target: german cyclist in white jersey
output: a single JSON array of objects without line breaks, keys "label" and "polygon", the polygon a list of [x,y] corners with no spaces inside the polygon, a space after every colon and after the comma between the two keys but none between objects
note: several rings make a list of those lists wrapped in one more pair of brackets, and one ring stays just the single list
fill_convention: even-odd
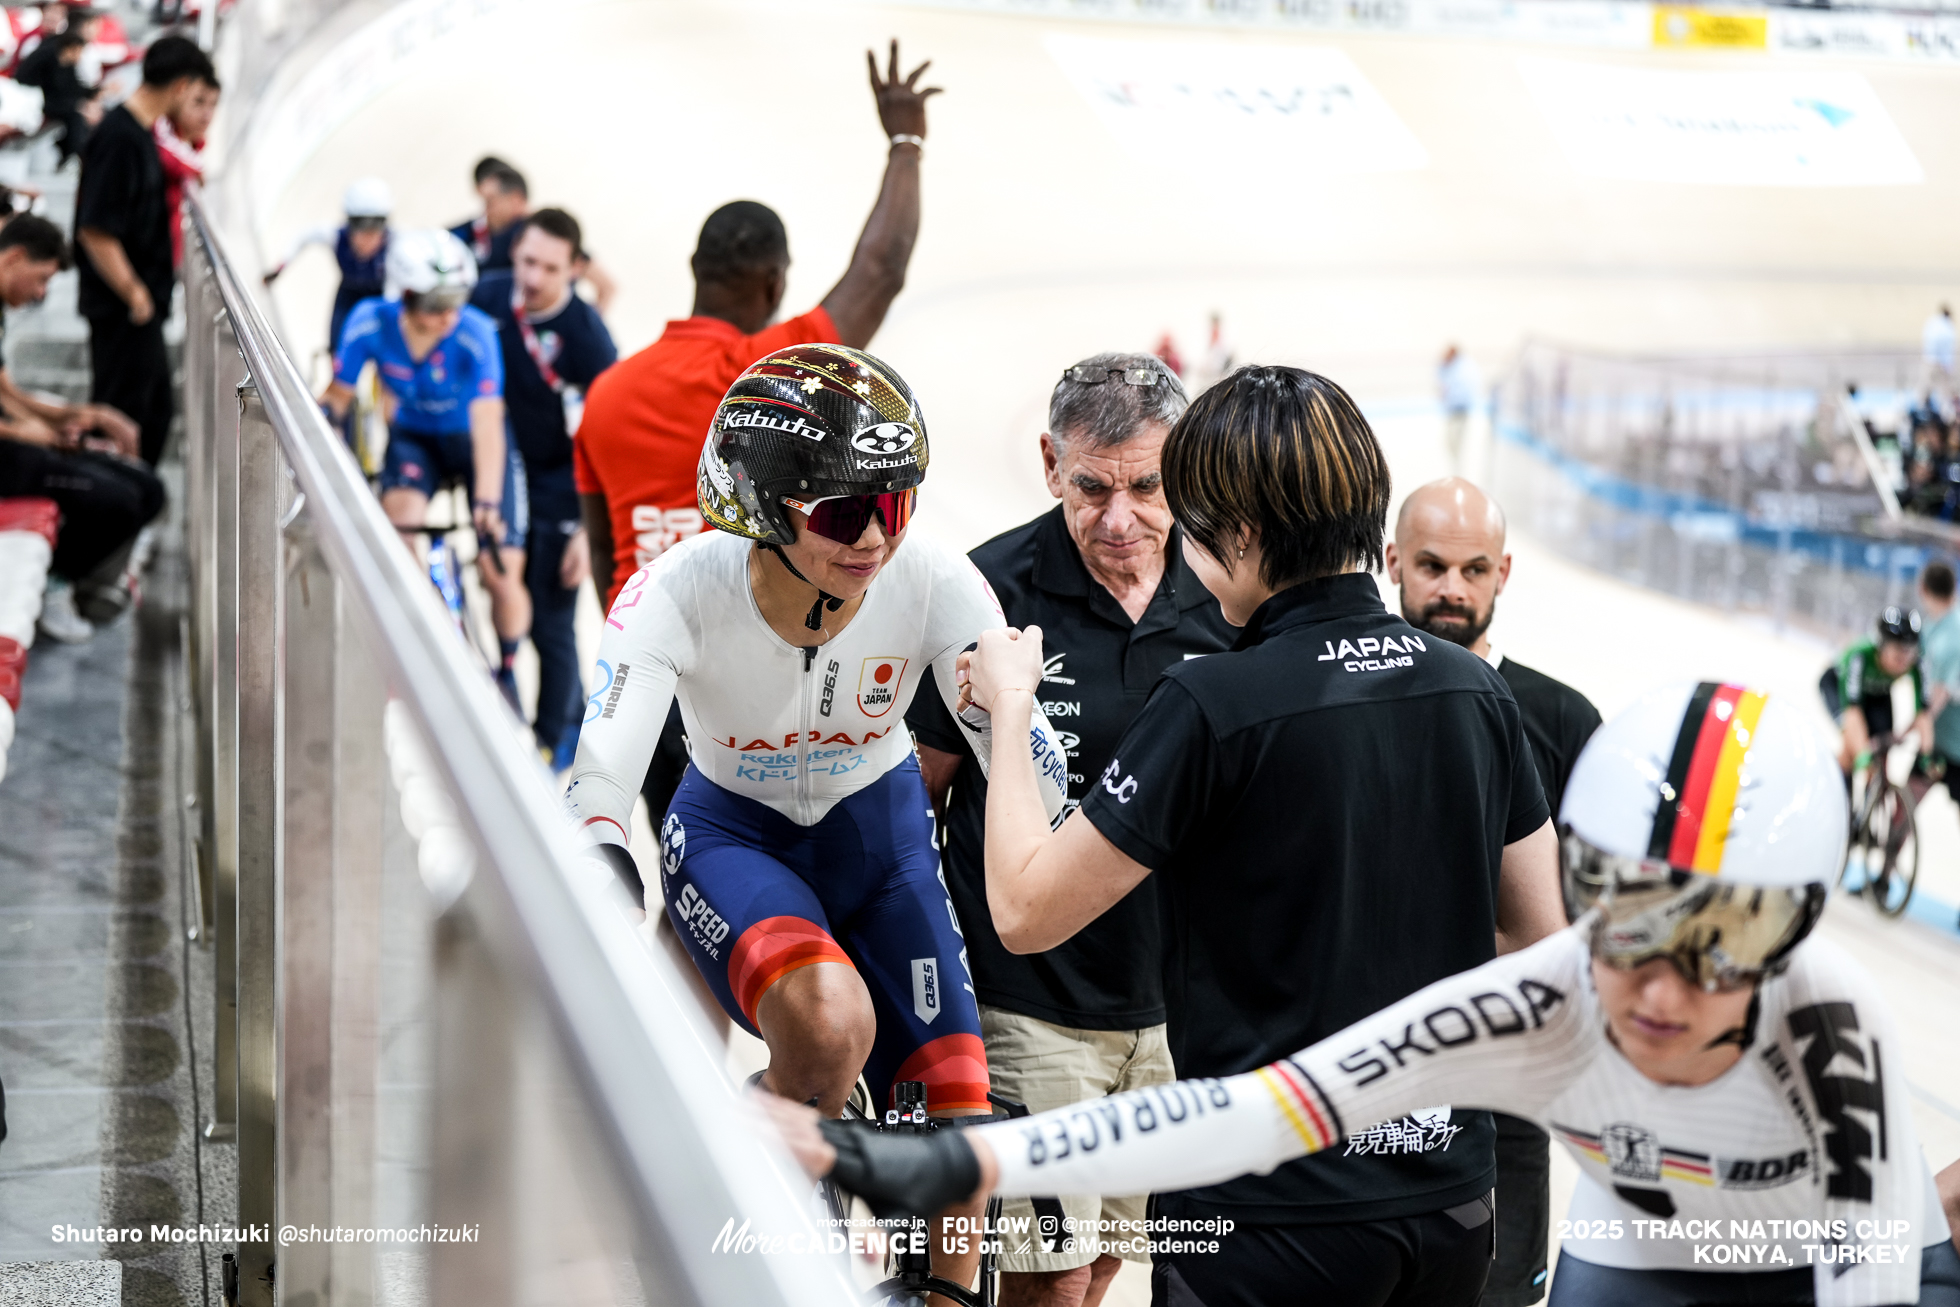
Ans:
[{"label": "german cyclist in white jersey", "polygon": [[[1735,1303],[1960,1306],[1960,1262],[1913,1127],[1902,1043],[1873,982],[1844,952],[1810,934],[1843,853],[1846,817],[1831,743],[1794,705],[1738,686],[1707,683],[1657,690],[1599,730],[1576,763],[1562,810],[1566,896],[1578,923],[1532,946],[1432,985],[1299,1053],[1245,1075],[1166,1086],[930,1139],[874,1135],[824,1122],[821,1138],[791,1114],[778,1113],[804,1162],[884,1206],[978,1186],[1011,1195],[1182,1189],[1258,1172],[1324,1148],[1386,1149],[1447,1124],[1450,1107],[1500,1110],[1536,1120],[1571,1151],[1581,1170],[1552,1287],[1552,1307],[1681,1307]],[[1039,650],[1012,649],[1004,635],[983,640],[973,671],[977,703],[1040,675]]]},{"label": "german cyclist in white jersey", "polygon": [[[985,630],[1005,624],[991,593],[967,559],[928,540],[905,540],[929,456],[924,419],[906,382],[878,359],[849,347],[815,344],[785,348],[748,367],[717,409],[699,465],[698,502],[711,530],[668,550],[624,584],[610,612],[567,797],[575,813],[623,875],[638,886],[626,846],[632,806],[671,702],[678,696],[692,763],[661,825],[661,893],[678,934],[730,1018],[769,1043],[766,1089],[837,1116],[862,1070],[880,1110],[894,1081],[924,1081],[934,1115],[986,1115],[988,1078],[977,1011],[955,916],[940,878],[930,808],[903,717],[927,666],[943,691],[956,691],[955,662]],[[1062,810],[1065,758],[1040,718],[1016,748],[1036,769],[1050,819]],[[969,708],[962,717],[977,761],[987,767],[993,744],[987,713]]]}]

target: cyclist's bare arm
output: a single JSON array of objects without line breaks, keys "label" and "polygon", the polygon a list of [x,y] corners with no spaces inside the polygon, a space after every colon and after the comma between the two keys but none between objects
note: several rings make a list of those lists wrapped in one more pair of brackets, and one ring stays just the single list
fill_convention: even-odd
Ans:
[{"label": "cyclist's bare arm", "polygon": [[[880,194],[862,232],[846,273],[821,303],[833,320],[841,343],[859,348],[869,344],[903,285],[919,227],[921,146],[909,144],[891,144]],[[897,41],[891,41],[888,72],[881,78],[875,57],[867,51],[871,80],[882,128],[888,136],[924,137],[926,130],[925,100],[940,90],[916,85],[929,64],[922,64],[908,76],[900,77]]]},{"label": "cyclist's bare arm", "polygon": [[1861,708],[1853,704],[1845,707],[1839,720],[1844,736],[1846,757],[1854,757],[1867,751],[1870,747],[1870,735],[1865,716]]},{"label": "cyclist's bare arm", "polygon": [[471,402],[469,412],[475,480],[472,491],[478,530],[499,534],[502,522],[501,509],[489,506],[501,504],[505,455],[505,406],[502,398],[480,398]]},{"label": "cyclist's bare arm", "polygon": [[319,398],[319,402],[326,406],[336,420],[344,419],[349,408],[357,397],[353,388],[336,379],[328,385]]},{"label": "cyclist's bare arm", "polygon": [[604,494],[580,494],[579,499],[583,524],[589,541],[591,573],[600,601],[604,604],[611,592],[614,575],[614,548],[608,504]]}]

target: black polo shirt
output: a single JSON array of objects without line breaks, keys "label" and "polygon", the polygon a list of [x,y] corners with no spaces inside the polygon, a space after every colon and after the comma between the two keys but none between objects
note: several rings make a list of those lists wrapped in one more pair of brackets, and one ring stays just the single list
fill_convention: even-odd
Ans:
[{"label": "black polo shirt", "polygon": [[[1171,1051],[1180,1077],[1214,1077],[1249,1071],[1355,1023],[1425,985],[1494,957],[1494,922],[1503,847],[1538,830],[1548,813],[1516,702],[1499,674],[1475,654],[1417,631],[1385,609],[1372,577],[1350,573],[1293,586],[1258,608],[1232,652],[1170,667],[1082,804],[1082,814],[1121,850],[1157,873],[1165,939],[1165,983]],[[1191,1208],[1225,1209],[1243,1221],[1303,1224],[1388,1218],[1442,1209],[1482,1195],[1493,1184],[1493,1129],[1488,1114],[1457,1111],[1448,1125],[1419,1132],[1424,1152],[1393,1151],[1381,1137],[1350,1144],[1253,1176],[1160,1199],[1168,1215]]]},{"label": "black polo shirt", "polygon": [[1519,705],[1525,733],[1533,753],[1550,812],[1555,820],[1561,807],[1564,787],[1580,752],[1602,722],[1596,707],[1578,690],[1502,654],[1496,666]]},{"label": "black polo shirt", "polygon": [[[1043,707],[1070,758],[1068,804],[1077,805],[1167,666],[1228,649],[1236,632],[1224,620],[1216,602],[1183,561],[1179,532],[1169,536],[1165,574],[1140,620],[1133,622],[1111,593],[1088,573],[1060,507],[973,550],[970,556],[999,598],[1009,625],[1042,627],[1047,668],[1041,690]],[[1077,1029],[1133,1030],[1164,1021],[1160,935],[1155,887],[1142,884],[1089,926],[1055,949],[1035,955],[1013,955],[1001,944],[987,908],[983,856],[986,780],[969,762],[957,771],[948,800],[942,853],[948,887],[958,911],[978,1001]],[[968,748],[936,692],[920,689],[907,720],[920,742],[964,757]]]}]

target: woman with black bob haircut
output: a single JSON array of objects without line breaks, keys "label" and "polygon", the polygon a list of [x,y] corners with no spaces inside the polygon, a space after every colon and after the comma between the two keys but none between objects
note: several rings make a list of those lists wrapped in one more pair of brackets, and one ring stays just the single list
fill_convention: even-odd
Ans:
[{"label": "woman with black bob haircut", "polygon": [[[1031,761],[997,761],[987,796],[985,863],[989,911],[1005,946],[1033,953],[1061,944],[1156,871],[1170,1047],[1180,1077],[1203,1079],[1248,1074],[1422,988],[1564,928],[1555,836],[1516,703],[1496,671],[1468,650],[1424,636],[1385,608],[1372,574],[1381,567],[1391,480],[1383,451],[1353,399],[1332,380],[1297,367],[1244,367],[1198,397],[1167,435],[1160,464],[1189,565],[1242,634],[1231,651],[1183,662],[1164,673],[1074,819],[1050,831]],[[1158,1300],[1197,1300],[1216,1307],[1288,1300],[1416,1305],[1476,1302],[1491,1264],[1495,1132],[1489,1113],[1437,1109],[1384,1135],[1205,1188],[1158,1195],[1158,1216],[1237,1224],[1211,1255],[1155,1257]],[[1039,628],[987,631],[961,663],[962,695],[988,711],[1004,739],[1029,728],[1045,669]]]},{"label": "woman with black bob haircut", "polygon": [[[1187,556],[1234,625],[1245,626],[1252,610],[1281,590],[1322,576],[1381,568],[1391,479],[1380,444],[1350,396],[1332,380],[1298,368],[1247,366],[1200,395],[1166,439],[1161,462],[1167,500],[1184,532]],[[1256,555],[1256,566],[1240,568],[1239,562]]]}]

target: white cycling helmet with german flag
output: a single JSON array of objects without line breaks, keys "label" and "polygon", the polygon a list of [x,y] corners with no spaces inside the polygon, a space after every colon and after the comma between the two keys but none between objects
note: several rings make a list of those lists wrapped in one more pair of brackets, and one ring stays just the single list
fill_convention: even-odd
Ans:
[{"label": "white cycling helmet with german flag", "polygon": [[1576,918],[1590,911],[1593,953],[1611,965],[1628,968],[1666,957],[1693,983],[1708,989],[1736,989],[1779,971],[1818,918],[1844,855],[1847,820],[1841,775],[1831,742],[1797,703],[1741,685],[1703,682],[1671,685],[1650,692],[1597,731],[1580,755],[1565,791],[1560,817],[1567,909]]}]

